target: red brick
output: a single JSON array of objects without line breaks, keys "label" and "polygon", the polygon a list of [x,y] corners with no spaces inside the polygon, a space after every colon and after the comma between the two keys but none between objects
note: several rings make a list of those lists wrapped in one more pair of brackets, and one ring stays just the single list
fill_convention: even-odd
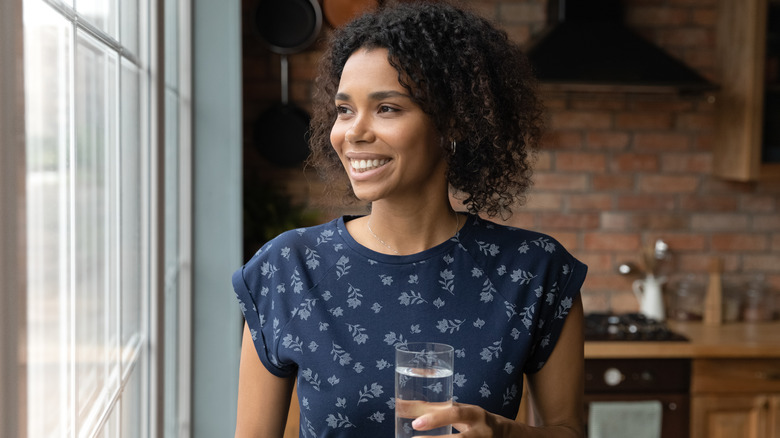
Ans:
[{"label": "red brick", "polygon": [[778,197],[773,195],[749,194],[740,197],[739,202],[740,210],[743,211],[769,213],[778,210]]},{"label": "red brick", "polygon": [[712,213],[710,214],[693,214],[691,218],[691,228],[695,230],[703,231],[734,230],[747,229],[750,217],[746,214],[732,213]]},{"label": "red brick", "polygon": [[767,249],[769,243],[765,235],[761,234],[735,233],[720,233],[711,235],[711,249],[718,251],[763,251]]},{"label": "red brick", "polygon": [[590,149],[624,150],[628,147],[630,140],[629,133],[612,131],[609,131],[589,131],[586,135],[586,143]]},{"label": "red brick", "polygon": [[771,240],[772,242],[771,247],[772,251],[780,251],[780,233],[775,233],[777,234],[772,235]]},{"label": "red brick", "polygon": [[582,230],[598,228],[600,223],[599,214],[595,213],[561,214],[559,213],[539,213],[538,219],[545,229],[567,229]]},{"label": "red brick", "polygon": [[743,255],[743,267],[745,271],[761,271],[769,273],[780,273],[780,254],[767,254],[763,255]]},{"label": "red brick", "polygon": [[688,47],[695,48],[714,47],[716,40],[714,29],[711,30],[698,27],[681,27],[679,28],[659,29],[659,44],[666,48],[677,47]]},{"label": "red brick", "polygon": [[595,193],[589,193],[587,194],[580,194],[569,197],[568,204],[569,209],[573,211],[587,211],[591,210],[604,211],[608,211],[613,207],[612,202],[612,196],[607,194]]},{"label": "red brick", "polygon": [[684,113],[676,115],[675,126],[676,128],[682,130],[712,130],[715,126],[715,115],[710,113],[700,114],[702,113]]},{"label": "red brick", "polygon": [[640,237],[635,233],[619,233],[597,232],[586,232],[584,235],[584,243],[583,248],[587,250],[607,250],[611,251],[620,250],[624,251],[631,250],[638,250],[640,246]]},{"label": "red brick", "polygon": [[612,127],[612,114],[608,112],[578,111],[562,111],[552,113],[550,126],[556,129],[603,129]]},{"label": "red brick", "polygon": [[689,228],[690,224],[689,216],[675,213],[669,213],[649,212],[645,213],[635,214],[632,218],[632,228],[643,230],[685,230]]},{"label": "red brick", "polygon": [[754,184],[734,181],[717,178],[707,178],[703,180],[702,189],[703,193],[729,194],[746,193],[754,193]]},{"label": "red brick", "polygon": [[672,124],[672,118],[670,113],[652,112],[623,112],[616,115],[616,127],[619,129],[637,129],[644,130],[653,129],[658,130],[671,128]]},{"label": "red brick", "polygon": [[532,23],[546,20],[546,9],[544,4],[533,2],[518,2],[510,3],[498,3],[498,16],[505,22]]},{"label": "red brick", "polygon": [[570,101],[570,105],[571,109],[577,110],[600,111],[604,110],[611,111],[622,111],[627,108],[628,102],[624,96],[613,94],[596,93],[598,94],[579,94],[573,95]]},{"label": "red brick", "polygon": [[525,209],[529,211],[543,211],[548,210],[561,211],[563,207],[563,195],[558,193],[536,192],[528,194]]},{"label": "red brick", "polygon": [[640,177],[639,185],[640,191],[650,193],[691,193],[696,191],[699,185],[700,178],[696,176],[678,175],[645,175]]},{"label": "red brick", "polygon": [[690,135],[671,132],[665,132],[661,133],[636,133],[634,143],[636,150],[671,151],[678,151],[691,149],[692,139]]},{"label": "red brick", "polygon": [[614,192],[612,191],[623,192],[633,190],[635,186],[635,181],[633,175],[622,175],[607,174],[603,175],[594,175],[592,178],[593,189],[599,191],[605,191]]},{"label": "red brick", "polygon": [[601,220],[602,230],[611,231],[621,231],[633,229],[633,215],[629,213],[615,212],[609,211],[602,214]]},{"label": "red brick", "polygon": [[631,291],[631,281],[628,279],[623,277],[616,273],[591,273],[589,272],[585,282],[587,286],[588,290],[613,292],[618,291]]},{"label": "red brick", "polygon": [[525,44],[530,40],[532,35],[530,26],[526,24],[501,24],[500,28],[504,30],[511,41],[521,46]]},{"label": "red brick", "polygon": [[552,159],[554,156],[554,152],[546,150],[540,150],[536,155],[533,163],[533,167],[535,171],[548,171],[552,170]]},{"label": "red brick", "polygon": [[579,250],[579,233],[575,231],[573,232],[568,232],[560,230],[550,230],[548,231],[542,231],[545,232],[555,239],[565,248],[570,252],[574,253]]},{"label": "red brick", "polygon": [[566,94],[552,93],[548,92],[546,93],[542,90],[543,103],[546,108],[548,112],[553,112],[557,111],[564,110],[568,107],[568,100]]},{"label": "red brick", "polygon": [[689,216],[673,213],[644,212],[640,213],[612,212],[607,212],[602,214],[601,221],[603,230],[612,231],[644,230],[669,231],[683,231],[689,228]]},{"label": "red brick", "polygon": [[558,170],[567,171],[572,171],[603,172],[606,168],[606,157],[600,153],[584,153],[562,152],[557,152],[555,159],[555,166]]},{"label": "red brick", "polygon": [[612,294],[610,298],[610,306],[613,312],[618,313],[636,312],[639,308],[639,304],[637,299],[633,292],[623,291],[619,291]]},{"label": "red brick", "polygon": [[771,214],[753,215],[753,229],[757,231],[780,231],[780,212],[775,214]]},{"label": "red brick", "polygon": [[713,158],[711,153],[669,153],[661,155],[661,169],[663,173],[691,173],[710,174],[712,170],[712,166]]},{"label": "red brick", "polygon": [[648,211],[673,211],[676,206],[676,202],[674,198],[670,196],[643,194],[636,195],[631,194],[627,195],[619,195],[617,201],[617,210],[622,211],[628,210],[633,211],[643,210]]},{"label": "red brick", "polygon": [[713,150],[715,142],[715,135],[713,134],[700,132],[695,135],[693,139],[693,150],[698,151],[706,151],[708,152]]},{"label": "red brick", "polygon": [[[773,194],[777,195],[780,200],[780,180],[770,180],[772,181],[767,180],[762,182],[756,189],[757,192],[763,194]],[[778,173],[775,173],[774,176],[778,176]]]},{"label": "red brick", "polygon": [[587,279],[583,288],[582,297],[584,310],[586,313],[597,312],[609,312],[611,309],[609,304],[608,295],[606,292],[585,290],[590,288]]},{"label": "red brick", "polygon": [[[682,59],[685,64],[697,71],[712,82],[718,82],[709,76],[714,76],[714,71],[708,72],[710,70],[715,70],[718,66],[718,58],[716,50],[712,49],[693,49],[685,52]],[[703,105],[699,105],[700,109]]]},{"label": "red brick", "polygon": [[480,1],[478,2],[469,2],[468,6],[469,10],[478,15],[488,20],[495,22],[501,18],[498,14],[498,8],[496,3],[492,2],[484,2]]},{"label": "red brick", "polygon": [[660,233],[647,235],[649,241],[654,241],[658,239],[663,239],[669,246],[673,254],[678,251],[704,251],[707,247],[707,240],[705,236],[691,232],[675,232],[673,233]]},{"label": "red brick", "polygon": [[628,9],[625,20],[629,25],[639,27],[657,27],[678,26],[686,24],[690,22],[690,14],[687,9],[677,8],[649,6],[643,7],[635,7]]},{"label": "red brick", "polygon": [[676,112],[689,111],[694,108],[694,102],[690,100],[683,100],[682,98],[672,99],[666,96],[661,97],[649,96],[642,96],[635,98],[632,104],[632,109],[638,111]]},{"label": "red brick", "polygon": [[569,191],[582,192],[588,189],[588,183],[587,176],[579,174],[563,174],[555,173],[541,172],[534,175],[534,190]]},{"label": "red brick", "polygon": [[688,195],[680,197],[680,211],[704,212],[706,211],[715,212],[732,212],[737,210],[737,197],[728,195]]},{"label": "red brick", "polygon": [[668,4],[671,6],[679,5],[680,6],[708,6],[713,7],[717,5],[717,0],[668,0]]},{"label": "red brick", "polygon": [[[675,254],[675,267],[677,272],[686,273],[708,273],[711,265],[712,253],[705,253],[698,252],[694,253],[685,253]],[[722,260],[725,273],[731,272],[735,272],[740,264],[739,256],[732,254],[716,254]]]},{"label": "red brick", "polygon": [[516,209],[516,211],[507,220],[503,221],[499,218],[488,218],[488,220],[499,223],[504,223],[510,226],[527,229],[536,229],[535,214],[531,212],[526,212],[520,209]]},{"label": "red brick", "polygon": [[615,261],[612,255],[613,254],[601,252],[582,252],[575,255],[579,260],[588,266],[588,276],[597,273],[615,273]]},{"label": "red brick", "polygon": [[582,148],[583,144],[583,134],[579,131],[550,131],[544,135],[541,145],[542,149],[559,150],[577,150]]},{"label": "red brick", "polygon": [[656,172],[659,168],[659,159],[657,154],[641,153],[624,153],[615,156],[612,165],[612,170],[619,172]]}]

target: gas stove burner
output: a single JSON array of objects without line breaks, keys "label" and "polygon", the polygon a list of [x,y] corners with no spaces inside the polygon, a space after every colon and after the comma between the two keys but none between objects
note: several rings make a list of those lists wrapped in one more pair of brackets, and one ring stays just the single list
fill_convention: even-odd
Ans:
[{"label": "gas stove burner", "polygon": [[687,338],[670,330],[664,323],[637,313],[618,314],[596,313],[585,314],[585,340],[591,341],[687,341]]}]

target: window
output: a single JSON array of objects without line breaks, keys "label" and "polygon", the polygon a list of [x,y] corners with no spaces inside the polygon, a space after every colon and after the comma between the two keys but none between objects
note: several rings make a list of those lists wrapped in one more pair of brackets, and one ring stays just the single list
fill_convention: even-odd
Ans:
[{"label": "window", "polygon": [[[187,58],[189,1],[164,0],[162,17],[156,17],[157,0],[22,0],[23,12],[26,193],[26,428],[28,437],[129,437],[180,436],[187,423],[187,388],[179,371],[187,366],[186,318],[189,256],[189,116],[190,106]],[[164,404],[155,404],[159,394],[164,394]]]}]

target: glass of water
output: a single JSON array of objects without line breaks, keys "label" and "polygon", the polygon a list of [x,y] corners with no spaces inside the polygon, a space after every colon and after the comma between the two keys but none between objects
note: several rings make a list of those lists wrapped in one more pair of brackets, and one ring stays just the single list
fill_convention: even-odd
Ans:
[{"label": "glass of water", "polygon": [[432,430],[418,432],[414,431],[411,424],[413,420],[427,412],[451,406],[453,394],[454,350],[452,346],[439,343],[419,342],[396,346],[395,389],[395,438],[406,438],[418,435],[432,436],[452,434],[450,425]]}]

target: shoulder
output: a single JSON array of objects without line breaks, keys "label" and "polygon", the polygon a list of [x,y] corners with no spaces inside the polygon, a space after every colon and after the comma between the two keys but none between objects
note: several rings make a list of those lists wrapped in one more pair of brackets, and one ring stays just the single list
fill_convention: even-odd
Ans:
[{"label": "shoulder", "polygon": [[550,255],[559,254],[568,254],[567,250],[552,236],[539,232],[503,224],[496,223],[482,218],[472,216],[470,220],[472,225],[469,233],[465,235],[462,241],[480,246],[493,245],[493,252],[506,253],[510,251],[512,255],[523,254],[531,252]]},{"label": "shoulder", "polygon": [[583,280],[587,267],[573,256],[558,240],[548,234],[497,223],[473,216],[470,220],[471,227],[460,239],[463,247],[486,272],[496,272],[500,277],[507,273],[514,280],[517,276],[532,272],[544,277],[574,274]]},{"label": "shoulder", "polygon": [[335,219],[327,223],[310,227],[300,228],[287,231],[279,235],[262,246],[242,268],[243,274],[247,280],[258,277],[264,277],[269,280],[274,277],[294,275],[302,270],[317,271],[333,264],[330,260],[334,258],[337,260],[346,249],[340,233],[343,228],[340,224],[341,219]]}]

